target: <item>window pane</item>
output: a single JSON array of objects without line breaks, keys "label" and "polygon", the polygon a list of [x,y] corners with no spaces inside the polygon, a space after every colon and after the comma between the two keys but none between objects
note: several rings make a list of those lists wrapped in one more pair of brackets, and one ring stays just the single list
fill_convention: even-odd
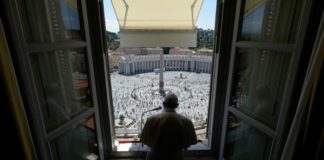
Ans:
[{"label": "window pane", "polygon": [[270,152],[272,144],[272,138],[264,134],[254,127],[248,124],[246,121],[239,119],[230,113],[229,115],[227,135],[226,142],[225,154],[225,158],[229,160],[269,160]]},{"label": "window pane", "polygon": [[61,135],[50,142],[50,145],[52,153],[53,159],[58,160],[78,160],[87,159],[87,157],[98,157],[98,151],[96,133],[94,121],[94,117],[93,115],[89,117],[82,123],[78,124],[74,126],[68,131],[62,135]]},{"label": "window pane", "polygon": [[289,68],[291,54],[289,53],[276,52],[267,50],[247,49],[239,49],[236,61],[237,61],[234,73],[234,82],[233,105],[243,112],[267,125],[272,128],[276,127],[277,120],[283,96],[284,88],[288,73],[288,66]]},{"label": "window pane", "polygon": [[39,93],[44,93],[38,96],[40,100],[44,119],[47,131],[50,131],[77,115],[88,108],[92,106],[88,78],[88,72],[86,62],[86,56],[83,49],[77,49],[73,50],[62,50],[40,53],[32,53],[31,58],[36,84],[38,87]]},{"label": "window pane", "polygon": [[295,43],[296,38],[302,13],[302,7],[305,1],[306,0],[295,1],[297,0],[266,0],[268,1],[260,0],[246,0],[244,6],[244,11],[242,24],[241,35],[241,40],[263,41],[268,42]]},{"label": "window pane", "polygon": [[48,42],[70,40],[81,40],[82,38],[81,28],[80,21],[81,16],[79,11],[80,9],[77,0],[47,0],[43,1],[35,0],[30,1],[20,1],[20,8],[22,20],[23,29],[25,37],[27,42]]}]

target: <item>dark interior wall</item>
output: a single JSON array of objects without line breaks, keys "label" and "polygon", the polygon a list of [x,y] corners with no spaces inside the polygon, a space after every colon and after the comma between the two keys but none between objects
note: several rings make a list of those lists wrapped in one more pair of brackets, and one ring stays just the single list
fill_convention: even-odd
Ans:
[{"label": "dark interior wall", "polygon": [[[23,154],[22,144],[20,142],[19,138],[18,131],[13,114],[11,108],[8,95],[6,91],[6,88],[3,75],[3,68],[1,68],[0,77],[0,97],[1,95],[0,102],[1,106],[0,107],[0,112],[1,116],[0,120],[1,142],[1,147],[0,151],[1,155],[1,159],[17,159],[22,160],[24,159]],[[6,53],[2,53],[0,54],[4,54]]]},{"label": "dark interior wall", "polygon": [[[324,71],[323,69],[324,65],[322,61],[322,67],[320,73],[320,77],[316,89],[315,93],[312,98],[313,98],[313,102],[311,105],[310,116],[308,120],[308,125],[305,129],[304,135],[299,140],[299,146],[295,153],[295,159],[304,159],[319,160],[324,159],[324,147],[323,149],[324,141],[324,118],[323,113],[324,115],[323,101],[324,89],[323,91],[324,83]],[[308,33],[306,38],[308,38],[307,45],[310,46],[305,52],[310,52],[315,48],[311,47],[314,43],[317,36],[318,30],[322,30],[319,27],[321,20],[322,16],[324,16],[324,1],[314,1],[312,8],[312,15],[310,20]],[[324,50],[320,50],[320,54],[324,54]],[[319,44],[322,45],[324,44]]]},{"label": "dark interior wall", "polygon": [[[296,155],[296,157],[304,157],[301,159],[305,159],[318,160],[324,159],[324,126],[323,121],[324,123],[324,115],[323,117],[324,110],[323,106],[324,84],[324,73],[323,66],[324,64],[322,64],[322,68],[318,86],[316,88],[316,92],[315,94],[309,121],[309,125],[305,132],[306,134],[304,137],[303,142]],[[324,53],[324,51],[321,52]]]},{"label": "dark interior wall", "polygon": [[[22,146],[18,137],[18,130],[14,120],[14,117],[11,108],[7,91],[4,74],[4,70],[8,68],[3,67],[3,59],[2,59],[6,53],[4,52],[6,44],[5,41],[1,40],[0,43],[0,77],[0,115],[0,123],[1,147],[0,151],[1,157],[0,159],[24,159],[23,154]],[[1,22],[5,22],[4,21],[3,1],[0,1],[0,18]]]}]

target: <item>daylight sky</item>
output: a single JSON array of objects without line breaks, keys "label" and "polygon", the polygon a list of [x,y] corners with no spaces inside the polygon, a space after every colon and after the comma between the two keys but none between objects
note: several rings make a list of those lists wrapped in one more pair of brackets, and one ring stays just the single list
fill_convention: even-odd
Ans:
[{"label": "daylight sky", "polygon": [[[218,0],[204,0],[197,22],[197,26],[198,28],[209,29],[214,29],[215,18],[216,8],[216,1]],[[116,17],[113,8],[111,4],[111,0],[104,0],[104,7],[106,26],[106,30],[113,32],[117,32],[119,31],[119,27],[118,22],[116,19]]]}]

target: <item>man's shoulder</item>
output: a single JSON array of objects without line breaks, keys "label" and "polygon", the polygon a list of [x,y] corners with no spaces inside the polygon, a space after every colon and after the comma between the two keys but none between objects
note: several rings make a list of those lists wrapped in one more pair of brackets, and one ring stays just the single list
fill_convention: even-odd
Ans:
[{"label": "man's shoulder", "polygon": [[178,113],[176,115],[180,118],[184,120],[190,120],[188,118]]},{"label": "man's shoulder", "polygon": [[180,117],[181,119],[185,118],[185,117],[178,114],[172,114],[168,112],[161,112],[163,113],[156,114],[151,116],[146,120],[151,121],[162,119],[174,117],[178,117],[178,118]]},{"label": "man's shoulder", "polygon": [[176,115],[184,122],[188,123],[192,123],[192,121],[188,118],[182,115],[178,114]]},{"label": "man's shoulder", "polygon": [[160,118],[160,114],[155,114],[157,115],[153,115],[147,118],[147,121],[150,121],[155,120]]},{"label": "man's shoulder", "polygon": [[150,116],[147,120],[148,121],[152,121],[160,119],[164,119],[164,118],[172,116],[170,117],[177,117],[177,119],[178,119],[185,122],[190,123],[192,123],[190,119],[182,115],[177,113],[176,114],[172,114],[165,112],[160,113],[155,115]]}]

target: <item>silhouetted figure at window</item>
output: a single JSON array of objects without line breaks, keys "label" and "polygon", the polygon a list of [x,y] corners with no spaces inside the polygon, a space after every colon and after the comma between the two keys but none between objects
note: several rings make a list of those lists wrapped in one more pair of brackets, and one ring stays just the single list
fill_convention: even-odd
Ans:
[{"label": "silhouetted figure at window", "polygon": [[147,160],[179,160],[183,159],[183,150],[187,149],[191,145],[197,143],[197,140],[193,124],[189,119],[181,115],[176,113],[175,110],[178,106],[178,97],[174,94],[168,94],[165,98],[163,104],[164,109],[162,113],[152,116],[148,118],[141,135],[141,142],[149,146],[151,149],[147,156]]}]

